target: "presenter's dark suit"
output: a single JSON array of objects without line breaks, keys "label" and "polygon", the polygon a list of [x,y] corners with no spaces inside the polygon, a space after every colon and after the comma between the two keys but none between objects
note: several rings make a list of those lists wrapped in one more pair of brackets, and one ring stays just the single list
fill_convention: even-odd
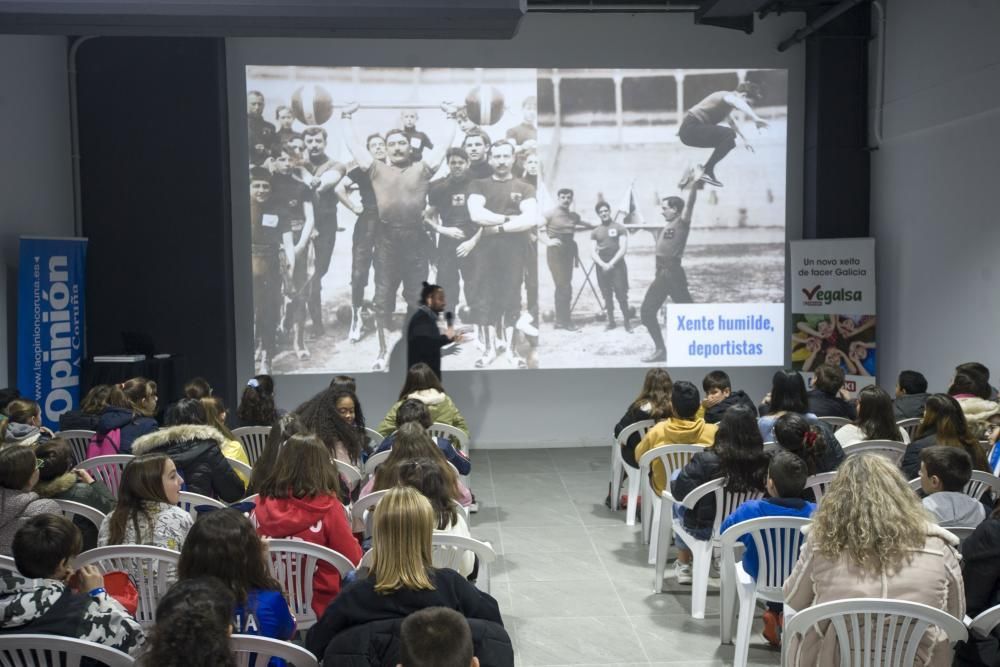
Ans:
[{"label": "presenter's dark suit", "polygon": [[415,312],[408,323],[407,332],[407,369],[422,361],[429,366],[441,380],[441,348],[450,342],[448,338],[440,333],[437,323],[437,314],[425,306],[420,306]]}]

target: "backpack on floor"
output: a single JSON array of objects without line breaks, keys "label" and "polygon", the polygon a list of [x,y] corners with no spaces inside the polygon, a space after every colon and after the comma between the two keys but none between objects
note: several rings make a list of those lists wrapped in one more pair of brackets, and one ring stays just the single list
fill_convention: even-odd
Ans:
[{"label": "backpack on floor", "polygon": [[120,454],[121,444],[121,429],[115,428],[105,434],[95,433],[88,442],[86,453],[86,458],[89,459],[99,456]]}]

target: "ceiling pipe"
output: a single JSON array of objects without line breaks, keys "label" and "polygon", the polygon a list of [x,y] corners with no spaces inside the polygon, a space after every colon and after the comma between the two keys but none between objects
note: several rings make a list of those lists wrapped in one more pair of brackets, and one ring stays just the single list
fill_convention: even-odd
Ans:
[{"label": "ceiling pipe", "polygon": [[792,46],[799,43],[835,19],[855,6],[864,2],[868,2],[871,0],[845,0],[805,26],[795,31],[791,36],[780,42],[777,48],[778,52],[783,52]]},{"label": "ceiling pipe", "polygon": [[585,13],[589,12],[602,13],[655,13],[694,12],[702,7],[697,4],[682,4],[667,2],[660,4],[647,4],[641,3],[627,4],[621,4],[605,2],[590,3],[552,4],[534,5],[529,2],[527,9],[527,13]]}]

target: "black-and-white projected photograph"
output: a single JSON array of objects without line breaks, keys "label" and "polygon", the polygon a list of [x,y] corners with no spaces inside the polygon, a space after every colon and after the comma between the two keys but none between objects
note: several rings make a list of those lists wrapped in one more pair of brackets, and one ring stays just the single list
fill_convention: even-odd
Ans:
[{"label": "black-and-white projected photograph", "polygon": [[443,349],[442,370],[625,367],[668,362],[668,304],[718,304],[718,316],[742,317],[746,308],[728,313],[727,304],[781,304],[784,290],[786,72],[769,70],[576,70],[248,66],[246,74],[255,369],[275,374],[380,372],[405,363],[405,328],[425,282],[442,286],[446,302],[439,315],[443,331],[448,320],[462,337]]}]

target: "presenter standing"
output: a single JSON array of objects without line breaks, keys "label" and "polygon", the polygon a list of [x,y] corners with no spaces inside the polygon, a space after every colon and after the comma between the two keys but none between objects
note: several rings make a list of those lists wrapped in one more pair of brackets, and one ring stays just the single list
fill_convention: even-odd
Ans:
[{"label": "presenter standing", "polygon": [[407,369],[420,362],[426,363],[441,380],[441,348],[451,343],[459,341],[461,335],[456,333],[450,317],[448,319],[446,332],[442,334],[438,325],[440,315],[446,308],[445,291],[438,285],[423,282],[419,306],[411,317],[407,326]]}]

